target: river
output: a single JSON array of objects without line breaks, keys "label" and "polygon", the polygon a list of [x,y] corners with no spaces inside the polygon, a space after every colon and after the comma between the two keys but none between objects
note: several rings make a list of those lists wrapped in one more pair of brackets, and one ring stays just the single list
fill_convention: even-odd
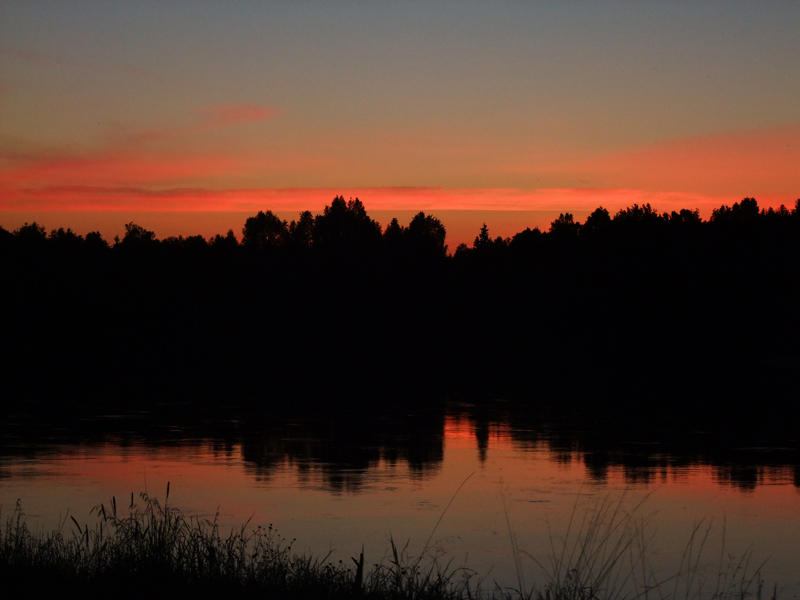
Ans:
[{"label": "river", "polygon": [[[800,465],[796,443],[783,439],[749,448],[700,430],[625,436],[616,430],[597,432],[591,423],[529,415],[520,418],[504,407],[485,409],[468,404],[449,403],[439,407],[358,418],[282,411],[279,417],[228,412],[185,420],[186,406],[164,411],[114,411],[51,419],[13,417],[4,425],[0,451],[0,503],[5,520],[19,498],[28,522],[42,530],[53,529],[69,515],[91,524],[91,508],[116,496],[118,506],[141,501],[140,492],[163,499],[170,483],[169,503],[188,516],[218,520],[224,528],[272,524],[299,551],[348,561],[364,548],[367,564],[386,560],[391,538],[415,557],[421,552],[475,573],[473,581],[527,589],[543,582],[563,544],[573,548],[578,536],[594,531],[602,537],[610,524],[620,524],[631,542],[630,555],[638,557],[636,577],[662,581],[687,568],[688,548],[694,561],[705,537],[693,587],[702,580],[712,592],[721,568],[730,575],[740,566],[754,573],[761,563],[765,597],[777,590],[781,599],[800,596]],[[677,595],[693,596],[691,589]]]}]

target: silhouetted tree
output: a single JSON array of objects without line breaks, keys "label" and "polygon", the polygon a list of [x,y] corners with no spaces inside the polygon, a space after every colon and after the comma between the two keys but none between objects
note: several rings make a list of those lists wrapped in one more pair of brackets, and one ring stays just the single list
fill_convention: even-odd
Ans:
[{"label": "silhouetted tree", "polygon": [[574,222],[574,216],[570,213],[564,213],[559,215],[559,217],[552,222],[549,230],[549,234],[559,237],[571,237],[579,234],[581,227],[580,223]]},{"label": "silhouetted tree", "polygon": [[49,241],[62,251],[74,251],[82,247],[84,241],[83,237],[75,233],[70,229],[59,228],[58,230],[52,230],[49,236]]},{"label": "silhouetted tree", "polygon": [[620,210],[614,217],[613,221],[615,226],[636,227],[637,225],[658,223],[666,220],[648,203],[641,206],[637,204]]},{"label": "silhouetted tree", "polygon": [[288,234],[288,229],[287,224],[269,210],[265,212],[260,211],[256,216],[247,218],[244,226],[242,230],[242,245],[251,248],[261,249],[278,247],[284,245]]},{"label": "silhouetted tree", "polygon": [[542,233],[537,227],[533,229],[527,228],[513,236],[510,241],[509,247],[515,250],[523,251],[527,252],[536,247],[542,242]]},{"label": "silhouetted tree", "polygon": [[84,247],[91,251],[101,251],[109,248],[109,244],[102,236],[100,232],[96,231],[92,231],[86,234],[84,241]]},{"label": "silhouetted tree", "polygon": [[736,203],[731,207],[724,205],[717,209],[712,210],[710,221],[719,224],[734,224],[741,225],[754,223],[760,217],[757,201],[753,198],[744,198],[740,203]]},{"label": "silhouetted tree", "polygon": [[26,222],[19,228],[12,233],[19,242],[26,245],[41,244],[46,240],[45,227],[38,225],[35,221],[30,224]]},{"label": "silhouetted tree", "polygon": [[405,238],[406,228],[400,225],[397,218],[393,218],[386,227],[383,233],[383,244],[391,256],[398,257],[403,254],[403,250],[405,245]]},{"label": "silhouetted tree", "polygon": [[393,218],[384,230],[383,237],[386,242],[390,244],[399,244],[403,237],[404,227],[400,225],[397,218]]},{"label": "silhouetted tree", "polygon": [[580,232],[583,234],[589,233],[591,234],[606,230],[611,222],[611,218],[607,209],[598,206],[587,218],[584,224],[580,228]]},{"label": "silhouetted tree", "polygon": [[201,235],[187,236],[183,241],[182,248],[190,252],[195,253],[199,253],[204,251],[208,248],[208,244],[205,238]]},{"label": "silhouetted tree", "polygon": [[489,230],[487,224],[483,223],[478,236],[475,239],[473,243],[473,249],[477,250],[481,250],[486,249],[492,245],[492,241],[489,235]]},{"label": "silhouetted tree", "polygon": [[291,242],[294,246],[301,247],[309,247],[312,245],[314,229],[314,216],[309,210],[301,212],[297,221],[292,221],[289,226],[288,231]]},{"label": "silhouetted tree", "polygon": [[323,214],[315,216],[313,239],[315,245],[344,248],[363,248],[376,245],[381,240],[381,229],[379,224],[368,216],[362,203],[358,198],[345,201],[342,195],[334,198],[330,205],[325,207]]},{"label": "silhouetted tree", "polygon": [[0,248],[8,247],[12,244],[14,240],[14,236],[11,232],[0,226]]},{"label": "silhouetted tree", "polygon": [[447,247],[445,244],[446,232],[445,228],[438,219],[430,215],[425,215],[424,212],[420,212],[414,216],[409,225],[403,233],[404,237],[409,241],[411,247],[423,252],[429,252],[443,256],[446,255]]},{"label": "silhouetted tree", "polygon": [[466,243],[460,243],[457,247],[454,254],[454,258],[460,261],[466,258],[470,254],[472,250],[468,247]]},{"label": "silhouetted tree", "polygon": [[217,249],[231,250],[237,248],[239,244],[232,229],[229,229],[225,236],[218,234],[213,237],[209,242],[212,248]]},{"label": "silhouetted tree", "polygon": [[778,220],[788,219],[792,217],[792,212],[784,205],[780,205],[780,207],[776,210],[771,207],[768,209],[761,209],[761,216],[771,221]]},{"label": "silhouetted tree", "polygon": [[182,235],[178,236],[169,236],[161,240],[161,245],[164,247],[176,249],[180,249],[184,246],[185,240]]},{"label": "silhouetted tree", "polygon": [[119,243],[122,247],[137,247],[154,244],[157,240],[154,232],[146,229],[132,222],[125,225],[126,232],[123,238]]},{"label": "silhouetted tree", "polygon": [[669,215],[669,221],[673,223],[678,223],[686,225],[700,225],[702,222],[698,209],[691,210],[687,209],[682,209],[678,212],[674,211]]}]

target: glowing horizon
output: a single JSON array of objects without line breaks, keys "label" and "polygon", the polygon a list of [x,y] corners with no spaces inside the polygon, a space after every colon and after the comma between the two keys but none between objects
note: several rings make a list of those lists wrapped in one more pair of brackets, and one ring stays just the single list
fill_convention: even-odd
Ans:
[{"label": "glowing horizon", "polygon": [[754,196],[762,207],[792,206],[800,194],[800,64],[800,7],[786,3],[765,8],[745,2],[665,5],[657,2],[594,5],[581,2],[488,6],[479,3],[411,5],[338,3],[296,6],[199,4],[194,11],[172,2],[147,9],[118,2],[29,4],[0,0],[0,220],[16,222],[16,215],[61,213],[89,222],[114,211],[128,219],[149,212],[185,213],[188,236],[194,213],[321,210],[335,196],[360,197],[369,211],[553,211],[577,213],[603,206],[611,211],[648,202],[660,211],[695,207],[706,218],[714,207]]}]

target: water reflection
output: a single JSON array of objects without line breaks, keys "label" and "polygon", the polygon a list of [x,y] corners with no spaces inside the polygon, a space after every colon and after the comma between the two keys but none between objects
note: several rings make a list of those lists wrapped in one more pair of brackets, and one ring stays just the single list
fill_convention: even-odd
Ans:
[{"label": "water reflection", "polygon": [[401,463],[407,465],[410,478],[424,477],[436,471],[443,461],[445,413],[435,414],[409,415],[393,419],[312,418],[281,423],[267,429],[244,431],[241,440],[243,457],[247,470],[260,480],[268,480],[276,469],[288,464],[296,470],[301,478],[308,481],[312,473],[320,477],[325,488],[333,492],[359,492],[370,471],[380,467],[394,467]]},{"label": "water reflection", "polygon": [[617,417],[611,420],[593,415],[566,415],[547,408],[521,410],[510,403],[452,404],[405,412],[394,409],[362,415],[322,414],[276,416],[239,412],[235,409],[187,411],[184,405],[166,405],[152,411],[58,415],[50,419],[34,413],[13,415],[3,426],[0,444],[0,478],[35,476],[41,458],[106,443],[140,452],[174,447],[186,450],[202,446],[215,455],[243,461],[246,472],[258,482],[269,482],[277,470],[292,469],[301,480],[334,493],[359,493],[375,472],[403,468],[403,477],[425,479],[441,469],[447,439],[472,439],[480,463],[484,463],[495,445],[510,444],[521,452],[541,452],[554,464],[582,466],[588,479],[596,483],[607,482],[611,473],[619,474],[628,485],[643,486],[684,478],[694,469],[708,469],[715,484],[750,491],[763,484],[800,485],[800,455],[796,435],[773,427],[764,433],[750,427],[738,430],[727,423],[716,429],[708,427],[676,428],[671,424],[633,422]]},{"label": "water reflection", "polygon": [[665,525],[665,556],[680,557],[693,525],[701,519],[727,519],[729,535],[747,543],[769,543],[778,580],[800,586],[795,579],[800,533],[797,441],[794,432],[759,433],[752,428],[715,430],[700,423],[686,430],[662,422],[632,423],[621,417],[558,412],[546,407],[515,407],[509,403],[477,404],[454,403],[403,410],[395,406],[354,416],[309,411],[302,419],[290,412],[272,415],[238,409],[190,410],[163,405],[146,412],[93,413],[52,415],[18,414],[0,426],[0,510],[10,507],[20,497],[29,516],[45,527],[55,526],[68,507],[73,515],[86,516],[97,503],[143,491],[161,495],[170,481],[175,505],[194,516],[213,518],[219,506],[224,527],[237,526],[255,515],[257,524],[275,523],[316,555],[337,547],[345,561],[365,543],[368,555],[378,560],[390,536],[424,542],[458,488],[470,476],[436,533],[444,549],[460,553],[455,560],[513,585],[513,562],[508,555],[507,515],[525,551],[547,548],[550,522],[555,532],[568,521],[578,496],[590,502],[607,494],[651,495],[651,509]]},{"label": "water reflection", "polygon": [[537,411],[499,404],[462,408],[452,414],[468,420],[473,428],[479,454],[483,461],[489,449],[490,431],[497,438],[506,437],[522,450],[547,452],[553,461],[563,464],[581,463],[589,480],[598,483],[607,481],[612,471],[621,473],[625,482],[633,486],[646,485],[683,477],[693,469],[708,468],[717,484],[733,486],[743,491],[752,490],[763,484],[787,484],[800,487],[800,445],[792,422],[780,422],[780,414],[771,418],[762,416],[760,426],[751,420],[713,422],[696,420],[682,426],[668,420],[657,420],[649,416],[587,413],[566,415],[545,407]]}]

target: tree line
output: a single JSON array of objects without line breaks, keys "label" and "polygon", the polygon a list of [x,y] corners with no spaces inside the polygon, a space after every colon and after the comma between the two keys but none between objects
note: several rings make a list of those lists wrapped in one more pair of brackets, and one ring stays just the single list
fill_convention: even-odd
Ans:
[{"label": "tree line", "polygon": [[[200,235],[169,237],[159,240],[154,232],[132,222],[125,225],[125,234],[109,243],[97,230],[82,236],[67,228],[54,229],[47,233],[45,227],[35,222],[25,224],[11,232],[0,226],[0,248],[30,250],[49,248],[65,252],[84,250],[91,252],[111,250],[130,251],[161,248],[189,252],[201,252],[208,249],[223,251],[302,251],[371,253],[384,251],[397,255],[414,255],[437,259],[448,256],[445,227],[438,218],[419,211],[405,227],[395,218],[384,228],[369,216],[363,204],[358,198],[347,201],[339,195],[319,215],[304,210],[295,221],[282,220],[269,209],[246,219],[239,238],[231,229],[225,235],[217,234],[207,239]],[[624,208],[613,215],[603,207],[596,208],[582,224],[569,212],[560,214],[545,231],[528,228],[510,237],[492,237],[486,224],[481,227],[471,246],[462,242],[451,256],[457,260],[475,257],[497,257],[522,253],[550,245],[562,249],[589,243],[639,240],[653,243],[659,240],[679,238],[701,238],[705,235],[739,235],[752,238],[753,232],[768,236],[795,236],[800,228],[800,198],[791,210],[782,204],[778,209],[760,209],[755,198],[745,198],[731,206],[723,205],[713,210],[709,219],[704,221],[697,210],[686,209],[660,213],[649,204]]]},{"label": "tree line", "polygon": [[240,248],[253,251],[318,249],[335,251],[352,250],[369,252],[384,247],[400,251],[404,250],[435,256],[445,256],[447,249],[445,242],[446,229],[439,219],[421,212],[414,216],[407,226],[403,226],[394,218],[384,230],[378,222],[370,218],[363,204],[358,198],[347,201],[339,195],[324,209],[323,213],[315,216],[309,211],[301,212],[298,219],[290,222],[281,219],[270,210],[259,212],[245,221],[239,239],[232,229],[224,235],[218,234],[207,239],[200,235],[169,237],[159,240],[154,233],[133,222],[126,224],[124,237],[116,236],[110,245],[96,230],[82,236],[69,229],[60,228],[47,234],[45,228],[37,223],[26,223],[11,233],[0,226],[0,246],[7,248],[17,247],[34,249],[49,246],[67,251],[82,248],[98,251],[113,249],[125,250],[161,247],[197,251],[208,248],[226,250]]},{"label": "tree line", "polygon": [[[517,390],[586,399],[599,395],[635,398],[630,407],[641,407],[640,398],[656,396],[697,412],[699,399],[754,395],[796,398],[800,387],[793,365],[800,363],[800,208],[761,209],[752,197],[714,210],[707,221],[694,209],[661,214],[648,204],[629,207],[612,214],[600,207],[579,224],[569,212],[561,215],[544,231],[528,228],[509,238],[492,237],[484,224],[471,245],[462,244],[448,254],[445,226],[435,217],[419,212],[405,226],[393,220],[384,228],[369,216],[361,201],[338,196],[317,216],[305,211],[289,223],[268,210],[247,218],[240,234],[159,238],[134,222],[109,244],[97,231],[83,236],[65,229],[48,232],[36,222],[0,234],[0,327],[6,344],[0,344],[0,378],[13,397],[131,397],[188,395],[254,397],[306,394],[323,396],[339,389],[351,405],[357,389],[372,403],[374,394],[473,391]],[[709,412],[724,415],[724,408],[711,403]]]}]

